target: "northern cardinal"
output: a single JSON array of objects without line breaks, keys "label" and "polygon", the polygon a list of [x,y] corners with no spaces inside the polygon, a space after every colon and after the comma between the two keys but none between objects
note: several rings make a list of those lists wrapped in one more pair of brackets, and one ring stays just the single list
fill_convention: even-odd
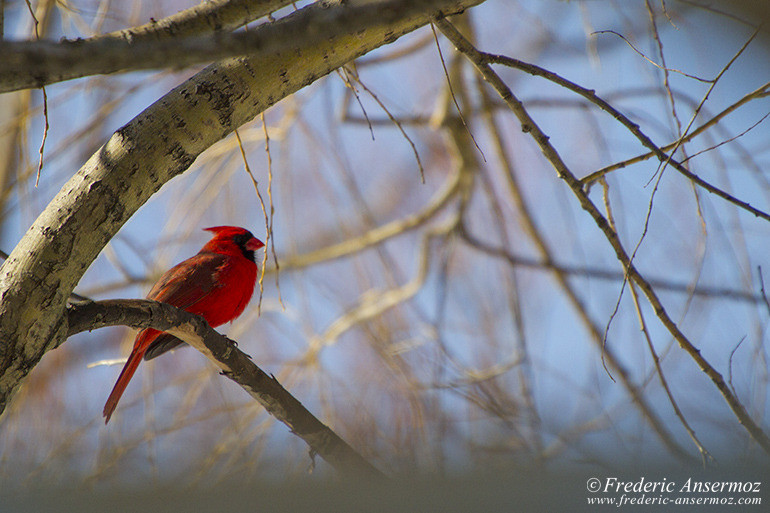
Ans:
[{"label": "northern cardinal", "polygon": [[[239,227],[219,226],[204,229],[214,233],[213,237],[197,254],[168,270],[151,289],[146,298],[169,304],[201,316],[214,328],[236,319],[243,311],[253,295],[258,270],[254,252],[264,246],[263,242],[253,236],[249,231]],[[145,329],[137,335],[130,355],[104,407],[103,414],[107,424],[120,398],[142,359],[150,360],[184,342],[168,334],[152,329]]]}]

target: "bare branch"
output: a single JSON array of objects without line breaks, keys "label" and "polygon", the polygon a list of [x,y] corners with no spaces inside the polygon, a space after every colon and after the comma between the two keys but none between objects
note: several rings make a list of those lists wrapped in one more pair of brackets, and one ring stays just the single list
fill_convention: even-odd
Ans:
[{"label": "bare branch", "polygon": [[136,43],[142,41],[160,41],[194,35],[199,35],[216,31],[225,31],[235,29],[269,14],[274,11],[291,3],[291,0],[209,0],[162,19],[153,20],[146,24],[97,36],[93,40],[121,39]]},{"label": "bare branch", "polygon": [[[716,125],[725,117],[736,110],[743,105],[753,100],[767,97],[770,93],[770,83],[766,83],[723,110],[695,129],[689,132],[676,141],[661,147],[660,149],[665,152],[670,151],[683,143],[688,142],[700,135],[708,129]],[[580,180],[585,186],[589,186],[601,177],[610,172],[627,167],[632,164],[643,161],[656,156],[654,152],[649,152],[644,154],[607,166],[588,175]]]},{"label": "bare branch", "polygon": [[[714,458],[706,448],[698,437],[681,410],[678,403],[675,398],[667,379],[663,371],[659,356],[652,341],[652,337],[648,328],[642,309],[640,302],[639,295],[633,282],[630,282],[629,287],[638,320],[640,329],[645,339],[661,384],[677,417],[700,452],[704,467],[710,462],[715,462]],[[611,229],[617,232],[617,227],[614,218],[613,212],[609,198],[609,187],[606,180],[602,180],[605,209],[607,219]],[[670,91],[667,83],[666,88]]]},{"label": "bare branch", "polygon": [[[471,233],[466,231],[461,235],[470,246],[484,253],[507,261],[510,265],[555,272],[573,276],[589,278],[607,281],[622,281],[625,277],[624,272],[598,267],[571,265],[553,261],[547,258],[536,259],[517,255],[501,247],[491,245],[481,240]],[[654,288],[702,297],[710,297],[749,303],[759,304],[765,301],[762,294],[731,288],[700,286],[694,286],[684,283],[679,283],[659,278],[650,278],[649,282]]]},{"label": "bare branch", "polygon": [[456,196],[461,186],[461,173],[453,172],[440,190],[423,210],[372,229],[362,235],[300,255],[285,257],[281,265],[282,270],[291,270],[305,267],[323,261],[331,260],[355,253],[379,244],[390,238],[401,235],[428,222]]},{"label": "bare branch", "polygon": [[[485,114],[499,159],[502,165],[510,196],[520,214],[523,228],[535,245],[545,268],[552,270],[557,283],[583,323],[591,339],[602,355],[602,360],[618,375],[619,379],[640,412],[664,445],[680,460],[687,461],[691,459],[686,450],[678,444],[650,403],[639,386],[632,381],[630,372],[613,350],[604,344],[604,338],[599,328],[592,318],[585,303],[580,297],[577,289],[567,278],[568,272],[554,263],[553,251],[538,225],[530,207],[527,203],[512,166],[512,160],[508,155],[500,135],[500,131],[490,109],[484,108]],[[462,236],[474,248],[506,259],[513,266],[518,261],[509,251],[489,247],[476,239],[466,231]],[[480,93],[487,108],[491,102],[486,92],[480,87]]]},{"label": "bare branch", "polygon": [[344,34],[355,34],[370,27],[386,25],[419,13],[441,10],[452,13],[477,4],[484,0],[393,0],[378,2],[359,1],[329,6],[324,2],[317,2],[295,12],[276,22],[263,25],[256,30],[237,32],[216,32],[212,34],[187,36],[161,40],[145,37],[134,39],[121,36],[69,41],[0,42],[0,92],[4,92],[41,86],[79,77],[133,70],[158,69],[172,67],[177,69],[236,56],[279,52],[290,48],[307,47]]},{"label": "bare branch", "polygon": [[83,303],[68,307],[68,337],[81,332],[108,326],[124,325],[139,328],[154,328],[171,334],[183,340],[201,352],[221,369],[221,373],[241,386],[272,415],[308,444],[312,452],[318,454],[339,472],[353,477],[382,478],[383,474],[367,461],[327,426],[316,418],[273,377],[264,372],[244,353],[238,349],[236,343],[215,331],[200,317],[169,305],[149,300],[109,300]]},{"label": "bare branch", "polygon": [[668,68],[665,63],[659,64],[648,57],[640,50],[629,41],[626,37],[614,30],[600,30],[592,33],[592,35],[613,34],[621,39],[635,52],[652,65],[666,72],[674,72],[697,81],[708,83],[713,82],[713,79],[706,79],[689,74],[677,69]]}]

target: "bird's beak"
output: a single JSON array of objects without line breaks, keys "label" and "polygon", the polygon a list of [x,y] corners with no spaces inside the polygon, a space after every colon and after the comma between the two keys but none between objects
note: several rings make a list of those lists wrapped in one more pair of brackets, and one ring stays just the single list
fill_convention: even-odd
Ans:
[{"label": "bird's beak", "polygon": [[246,249],[250,251],[254,251],[258,250],[263,247],[264,247],[264,243],[260,240],[256,238],[252,237],[246,244]]}]

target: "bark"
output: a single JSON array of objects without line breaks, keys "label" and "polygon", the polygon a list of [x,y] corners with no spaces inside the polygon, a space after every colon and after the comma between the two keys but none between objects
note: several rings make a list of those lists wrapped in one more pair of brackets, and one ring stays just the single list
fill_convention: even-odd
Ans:
[{"label": "bark", "polygon": [[[115,133],[64,186],[30,228],[0,269],[0,414],[4,410],[13,392],[46,351],[60,344],[67,335],[66,300],[81,277],[108,241],[148,198],[173,177],[185,171],[204,150],[275,103],[344,64],[429,22],[435,8],[417,12],[407,9],[410,14],[387,24],[375,24],[363,30],[341,31],[324,38],[298,39],[293,48],[280,52],[257,53],[247,58],[235,58],[211,65],[164,96]],[[431,2],[445,13],[459,12],[484,0],[446,0]]]},{"label": "bark", "polygon": [[120,39],[137,42],[154,40],[159,41],[193,35],[200,35],[209,32],[231,30],[263,17],[280,8],[290,4],[292,0],[207,0],[161,20],[152,20],[147,24],[97,36],[93,40],[101,40]]},{"label": "bark", "polygon": [[[359,32],[373,26],[385,26],[416,14],[433,11],[454,2],[443,0],[392,0],[377,2],[363,0],[349,1],[333,5],[329,2],[318,2],[297,11],[275,23],[263,25],[257,30],[234,32],[217,31],[211,34],[197,32],[187,25],[202,30],[198,25],[181,23],[180,35],[168,38],[177,28],[160,30],[124,31],[111,36],[96,37],[87,40],[0,42],[0,87],[1,92],[41,86],[83,76],[112,73],[120,71],[166,68],[171,62],[176,69],[230,57],[259,53],[264,54],[294,48],[300,40],[304,46],[323,42],[331,37]],[[249,21],[244,12],[244,18],[234,19],[232,23]],[[254,11],[254,15],[264,15],[266,9]],[[266,8],[274,7],[274,3],[266,2]],[[201,16],[192,19],[209,19]]]}]

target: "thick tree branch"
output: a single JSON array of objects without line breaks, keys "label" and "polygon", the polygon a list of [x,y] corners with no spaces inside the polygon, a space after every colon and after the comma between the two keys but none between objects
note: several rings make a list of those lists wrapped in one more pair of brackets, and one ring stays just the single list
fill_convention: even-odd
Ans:
[{"label": "thick tree branch", "polygon": [[159,41],[194,35],[200,35],[211,32],[232,30],[267,15],[276,10],[291,3],[291,0],[207,0],[177,13],[162,19],[152,21],[143,25],[96,36],[91,39],[102,41],[109,39],[120,39],[137,43],[141,41]]},{"label": "thick tree branch", "polygon": [[473,5],[482,0],[464,2],[441,0],[387,0],[376,2],[365,0],[350,0],[344,4],[332,5],[328,2],[317,2],[297,11],[274,23],[265,24],[254,30],[238,32],[220,32],[159,40],[154,37],[127,38],[123,36],[94,38],[89,40],[61,41],[0,42],[0,92],[4,92],[41,86],[74,78],[125,71],[174,67],[178,69],[188,66],[243,55],[275,53],[300,46],[316,44],[344,34],[355,34],[374,26],[391,24],[419,13],[447,9],[452,13],[462,8],[460,4]]},{"label": "thick tree branch", "polygon": [[[30,228],[0,269],[0,414],[20,383],[47,350],[60,344],[66,334],[65,316],[67,299],[83,274],[105,245],[127,220],[164,184],[187,169],[204,150],[282,99],[346,63],[427,23],[436,11],[407,9],[411,14],[391,23],[378,23],[365,30],[342,34],[334,33],[315,38],[316,43],[304,47],[305,39],[285,52],[264,52],[211,65],[167,94],[115,133],[64,186]],[[453,12],[478,4],[482,0],[446,0],[431,2]]]},{"label": "thick tree branch", "polygon": [[221,369],[222,373],[242,387],[272,415],[308,444],[312,452],[319,455],[340,473],[356,477],[385,477],[382,473],[367,461],[327,426],[316,418],[273,377],[264,372],[244,353],[238,349],[236,343],[215,331],[202,318],[172,306],[149,300],[108,300],[104,301],[79,303],[68,307],[68,337],[78,333],[108,326],[123,325],[139,328],[153,328],[167,332],[183,340],[201,352]]}]

